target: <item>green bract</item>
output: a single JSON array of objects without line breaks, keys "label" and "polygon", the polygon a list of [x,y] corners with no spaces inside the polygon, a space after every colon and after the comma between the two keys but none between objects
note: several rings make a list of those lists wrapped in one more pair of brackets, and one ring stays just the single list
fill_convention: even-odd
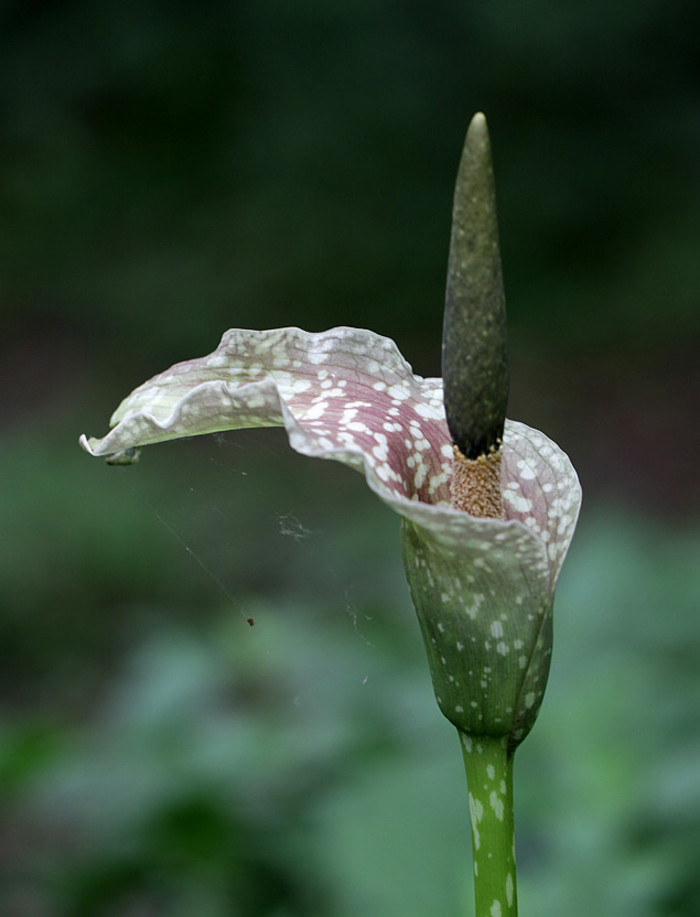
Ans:
[{"label": "green bract", "polygon": [[443,713],[465,733],[505,736],[516,745],[533,724],[545,685],[551,648],[551,609],[556,581],[574,529],[582,497],[577,476],[567,456],[548,437],[524,424],[506,420],[502,459],[505,520],[479,519],[451,507],[452,443],[445,417],[441,379],[417,377],[391,340],[362,329],[342,327],[311,334],[296,328],[228,331],[212,355],[177,364],[143,384],[124,400],[111,419],[113,429],[102,439],[81,438],[82,446],[93,455],[128,460],[140,446],[188,436],[250,427],[285,426],[291,447],[305,455],[339,461],[363,472],[370,488],[402,518],[404,562],[429,657],[435,691]]}]

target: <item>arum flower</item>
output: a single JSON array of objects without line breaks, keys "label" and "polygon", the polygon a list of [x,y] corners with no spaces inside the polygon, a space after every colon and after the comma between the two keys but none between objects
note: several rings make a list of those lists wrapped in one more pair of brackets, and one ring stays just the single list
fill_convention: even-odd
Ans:
[{"label": "arum flower", "polygon": [[[417,376],[391,340],[364,329],[339,327],[317,334],[292,327],[265,331],[227,330],[213,354],[176,364],[141,385],[124,400],[111,418],[111,431],[101,439],[80,437],[86,451],[114,462],[133,461],[143,446],[178,438],[253,427],[284,426],[292,449],[308,457],[336,460],[364,474],[369,488],[400,517],[404,565],[426,648],[438,705],[461,734],[469,785],[475,867],[483,872],[477,891],[477,914],[516,914],[512,844],[512,754],[535,722],[548,674],[552,636],[552,606],[556,582],[576,524],[581,497],[577,476],[567,456],[544,434],[524,424],[504,418],[507,387],[504,310],[488,137],[483,116],[476,116],[468,135],[456,190],[443,348],[445,380]],[[495,498],[480,500],[484,473],[487,491],[495,481]],[[511,831],[511,843],[503,843],[503,832]]]},{"label": "arum flower", "polygon": [[[339,461],[363,473],[371,490],[402,518],[405,541],[416,546],[415,560],[407,560],[409,581],[416,582],[416,569],[445,568],[434,576],[438,614],[427,624],[438,653],[454,658],[439,700],[444,714],[461,728],[476,734],[492,729],[520,740],[533,719],[544,685],[544,674],[530,667],[539,632],[546,629],[554,586],[575,525],[580,490],[569,460],[548,437],[522,423],[507,421],[502,449],[504,520],[480,519],[452,507],[450,495],[453,447],[445,416],[441,379],[416,376],[393,342],[368,330],[340,327],[321,333],[308,333],[297,328],[226,331],[217,349],[207,356],[179,363],[141,385],[123,401],[111,419],[113,429],[102,439],[81,438],[81,445],[94,456],[128,460],[139,447],[179,438],[243,428],[285,426],[291,447],[303,455]],[[493,685],[528,681],[519,706],[500,701]],[[517,623],[503,610],[503,595],[518,614]],[[480,660],[490,660],[474,671],[474,646]]]}]

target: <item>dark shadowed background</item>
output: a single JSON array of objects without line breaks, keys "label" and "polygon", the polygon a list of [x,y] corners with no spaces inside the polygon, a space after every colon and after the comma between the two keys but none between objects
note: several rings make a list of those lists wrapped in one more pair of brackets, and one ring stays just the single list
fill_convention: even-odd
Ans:
[{"label": "dark shadowed background", "polygon": [[313,0],[294,2],[5,2],[0,5],[0,380],[0,641],[0,912],[6,917],[327,917],[464,914],[471,908],[468,818],[457,741],[438,713],[400,565],[397,520],[350,470],[292,454],[279,430],[235,433],[149,448],[135,468],[111,468],[79,451],[77,434],[103,435],[111,410],[131,388],[168,364],[213,350],[226,327],[360,325],[391,336],[421,375],[437,375],[452,188],[465,129],[474,110],[484,109],[491,125],[511,336],[511,416],[541,428],[571,454],[586,494],[581,523],[560,583],[552,676],[540,719],[516,763],[516,819],[522,914],[690,917],[700,912],[700,620],[698,443],[700,305],[700,6],[677,0],[586,4]]}]

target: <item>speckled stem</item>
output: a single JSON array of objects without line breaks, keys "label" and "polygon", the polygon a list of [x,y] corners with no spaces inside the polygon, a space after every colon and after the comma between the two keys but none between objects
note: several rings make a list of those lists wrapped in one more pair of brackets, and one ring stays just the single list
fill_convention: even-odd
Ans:
[{"label": "speckled stem", "polygon": [[473,855],[476,917],[517,917],[517,898],[514,844],[513,788],[513,753],[507,750],[507,739],[487,736],[473,737],[460,733],[468,786]]}]

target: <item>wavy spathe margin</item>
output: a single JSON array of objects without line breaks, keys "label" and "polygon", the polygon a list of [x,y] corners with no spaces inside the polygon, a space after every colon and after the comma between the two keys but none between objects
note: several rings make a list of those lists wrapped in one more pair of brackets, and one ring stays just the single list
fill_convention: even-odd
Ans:
[{"label": "wavy spathe margin", "polygon": [[183,437],[251,427],[284,426],[292,448],[303,455],[338,461],[364,473],[369,487],[402,518],[404,565],[428,654],[436,696],[444,714],[464,732],[506,735],[516,745],[532,726],[544,692],[551,653],[551,612],[556,581],[576,524],[581,497],[577,476],[566,455],[542,433],[518,422],[506,421],[502,451],[502,480],[505,520],[476,518],[451,507],[452,445],[444,414],[442,380],[416,376],[392,340],[365,330],[342,327],[313,335],[294,327],[269,331],[228,330],[213,354],[174,365],[137,388],[123,401],[111,419],[114,428],[102,439],[81,438],[81,445],[93,455],[117,457],[146,445]]},{"label": "wavy spathe margin", "polygon": [[444,543],[465,548],[471,537],[488,539],[491,551],[514,550],[547,565],[552,589],[572,537],[580,504],[580,486],[568,457],[542,433],[515,421],[507,421],[503,451],[503,484],[507,521],[475,519],[450,507],[451,443],[444,416],[441,379],[417,377],[392,340],[363,329],[340,327],[316,334],[289,327],[267,331],[229,330],[211,355],[177,364],[140,385],[121,404],[110,419],[114,427],[103,439],[80,437],[81,445],[92,455],[103,456],[182,437],[253,427],[285,426],[292,448],[304,455],[335,460],[363,471],[372,490],[397,513],[430,530]]}]

